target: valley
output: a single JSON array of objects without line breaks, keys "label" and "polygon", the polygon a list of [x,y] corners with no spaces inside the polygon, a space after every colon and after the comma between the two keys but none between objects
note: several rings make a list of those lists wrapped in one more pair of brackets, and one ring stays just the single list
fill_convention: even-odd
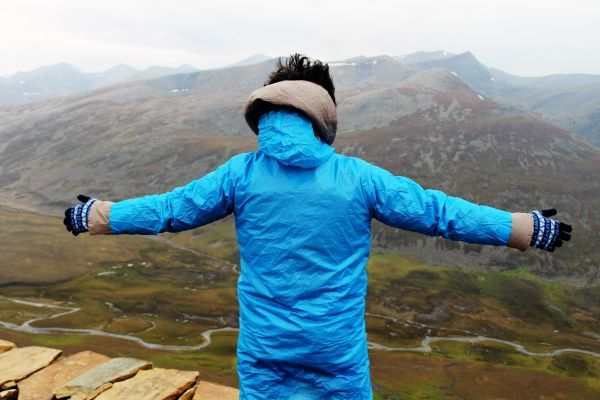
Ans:
[{"label": "valley", "polygon": [[[369,282],[366,319],[374,389],[380,399],[409,398],[474,398],[473,388],[464,386],[463,379],[487,379],[486,390],[498,396],[507,396],[526,382],[535,386],[527,398],[537,398],[544,393],[560,398],[559,392],[569,390],[570,398],[593,399],[600,391],[600,300],[598,286],[575,287],[564,279],[549,280],[537,277],[520,268],[496,272],[477,271],[427,264],[413,257],[387,253],[375,253],[368,264]],[[105,259],[84,263],[82,272],[74,276],[32,277],[28,282],[4,284],[0,289],[0,337],[25,345],[59,346],[69,353],[84,349],[100,349],[109,355],[134,356],[152,360],[156,366],[195,369],[215,382],[236,385],[235,352],[237,320],[235,234],[230,220],[187,232],[166,235],[167,241],[148,238],[73,237],[63,233],[60,219],[4,208],[0,213],[5,228],[0,229],[0,250],[6,255],[9,246],[16,249],[19,241],[15,237],[8,243],[13,231],[21,232],[21,241],[34,239],[37,248],[49,248],[44,257],[50,266],[75,246],[91,254],[101,245]],[[128,258],[109,258],[129,253]],[[39,261],[40,272],[45,262]]]}]

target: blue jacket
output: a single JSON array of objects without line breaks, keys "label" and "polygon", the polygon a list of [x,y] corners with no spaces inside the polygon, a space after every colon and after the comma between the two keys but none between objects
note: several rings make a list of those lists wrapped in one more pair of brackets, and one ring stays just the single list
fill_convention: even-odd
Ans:
[{"label": "blue jacket", "polygon": [[204,225],[234,213],[240,254],[241,273],[238,283],[239,316],[238,367],[241,399],[372,399],[364,315],[367,284],[366,265],[369,256],[372,218],[401,229],[468,242],[495,245],[507,245],[511,229],[511,215],[507,212],[470,203],[435,190],[425,190],[412,180],[397,176],[357,158],[342,156],[314,136],[311,122],[299,114],[280,111],[262,115],[259,124],[259,151],[237,155],[208,175],[168,193],[127,200],[113,204],[110,216],[111,233],[148,234],[183,231]]}]

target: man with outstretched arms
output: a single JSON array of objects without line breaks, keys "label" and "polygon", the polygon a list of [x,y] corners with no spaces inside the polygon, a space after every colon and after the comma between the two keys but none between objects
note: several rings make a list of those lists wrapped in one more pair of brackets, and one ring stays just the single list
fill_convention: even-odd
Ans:
[{"label": "man with outstretched arms", "polygon": [[557,210],[512,213],[473,203],[433,190],[426,190],[410,179],[394,175],[363,160],[337,154],[333,146],[337,125],[335,91],[327,64],[294,54],[284,64],[280,61],[264,86],[252,93],[245,107],[245,118],[250,127],[258,136],[258,151],[235,156],[211,173],[171,192],[131,199],[113,203],[80,196],[82,203],[67,209],[65,217],[66,228],[75,235],[88,231],[92,234],[154,234],[192,229],[234,214],[240,255],[241,273],[238,283],[239,316],[238,367],[241,399],[253,400],[276,399],[372,399],[364,315],[367,284],[366,265],[369,255],[372,218],[401,229],[473,243],[512,247],[523,251],[532,246],[551,252],[570,239],[571,226],[550,218]]}]

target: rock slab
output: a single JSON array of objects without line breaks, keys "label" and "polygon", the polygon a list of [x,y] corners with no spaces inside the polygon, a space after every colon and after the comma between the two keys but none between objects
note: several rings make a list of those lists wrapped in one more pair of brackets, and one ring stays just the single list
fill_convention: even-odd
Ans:
[{"label": "rock slab", "polygon": [[0,353],[2,353],[6,352],[15,348],[16,346],[14,343],[3,340],[0,339]]},{"label": "rock slab", "polygon": [[31,347],[16,348],[7,352],[0,354],[0,386],[12,381],[18,382],[35,372],[47,366],[60,356],[61,350],[35,346],[29,346]]},{"label": "rock slab", "polygon": [[239,400],[239,390],[235,388],[229,387],[208,382],[202,380],[197,386],[195,394],[192,400]]},{"label": "rock slab", "polygon": [[152,364],[147,361],[131,358],[113,358],[73,379],[56,389],[54,395],[59,399],[71,396],[76,397],[86,396],[95,392],[97,388],[106,387],[110,387],[107,384],[125,380],[135,375],[138,371],[152,368]]},{"label": "rock slab", "polygon": [[69,381],[98,366],[110,360],[107,356],[89,351],[85,351],[60,359],[49,366],[37,372],[18,383],[19,393],[19,400],[50,400],[53,398],[55,389],[63,385]]},{"label": "rock slab", "polygon": [[195,371],[184,371],[157,368],[138,372],[133,378],[116,383],[112,387],[98,396],[95,400],[112,400],[135,399],[160,400],[173,400],[190,388],[196,383],[199,374]]}]

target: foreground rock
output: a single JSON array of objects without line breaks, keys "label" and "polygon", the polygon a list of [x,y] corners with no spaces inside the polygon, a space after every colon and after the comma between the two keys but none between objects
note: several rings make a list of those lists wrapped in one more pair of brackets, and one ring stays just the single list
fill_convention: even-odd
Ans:
[{"label": "foreground rock", "polygon": [[88,351],[84,351],[65,358],[60,359],[49,366],[37,372],[18,383],[19,393],[18,400],[50,400],[53,398],[55,389],[63,385],[69,381],[110,360],[110,358],[104,355]]},{"label": "foreground rock", "polygon": [[175,399],[190,388],[196,383],[199,373],[194,371],[182,371],[170,369],[164,369],[157,368],[138,372],[133,378],[120,382],[116,383],[108,390],[99,395],[96,399],[101,400],[145,399],[160,400],[170,400]]},{"label": "foreground rock", "polygon": [[85,398],[99,393],[111,387],[112,383],[124,380],[133,376],[140,370],[152,368],[152,364],[146,361],[130,358],[114,358],[86,372],[56,389],[54,395],[59,399],[65,398],[71,396],[75,398]]},{"label": "foreground rock", "polygon": [[16,346],[14,343],[6,341],[0,339],[0,353],[2,353],[6,352],[15,348]]},{"label": "foreground rock", "polygon": [[204,381],[201,381],[197,386],[195,394],[192,400],[239,400],[239,390],[237,389],[220,385]]},{"label": "foreground rock", "polygon": [[9,349],[0,354],[0,400],[95,400],[238,400],[240,392],[236,389],[198,380],[199,373],[195,371],[182,371],[170,369],[152,369],[151,362],[130,358],[112,358],[88,351],[84,351],[67,357],[60,358],[61,350],[33,346],[22,348],[14,348],[12,343],[0,340],[5,349]]},{"label": "foreground rock", "polygon": [[17,382],[23,379],[37,371],[47,366],[60,356],[61,350],[34,346],[15,349],[0,354],[0,387],[3,387],[10,382]]}]

